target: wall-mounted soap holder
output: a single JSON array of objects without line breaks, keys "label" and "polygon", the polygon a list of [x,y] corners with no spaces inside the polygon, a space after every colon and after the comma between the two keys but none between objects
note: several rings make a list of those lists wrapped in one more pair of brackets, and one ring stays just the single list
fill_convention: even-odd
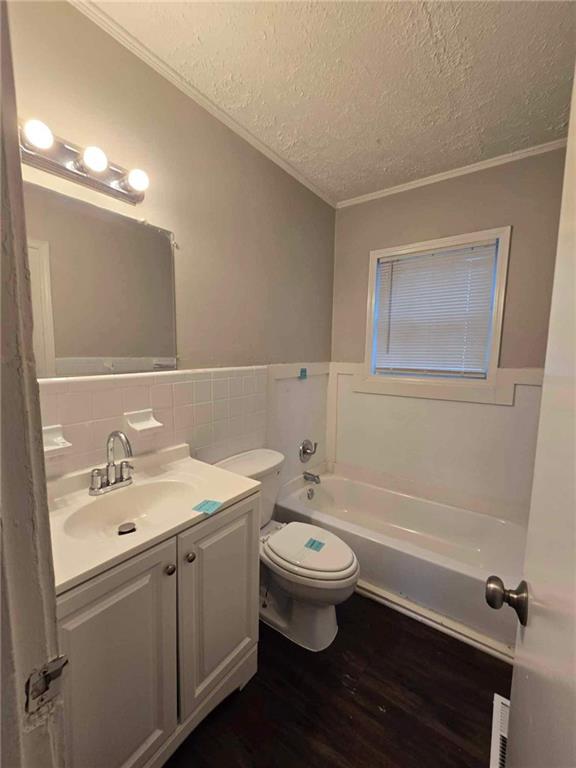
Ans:
[{"label": "wall-mounted soap holder", "polygon": [[72,444],[64,437],[62,424],[46,426],[42,428],[44,453],[47,458],[55,457],[68,452],[72,449]]},{"label": "wall-mounted soap holder", "polygon": [[152,434],[164,428],[164,424],[160,422],[154,417],[152,408],[138,411],[128,412],[124,413],[124,426],[128,433],[144,435]]}]

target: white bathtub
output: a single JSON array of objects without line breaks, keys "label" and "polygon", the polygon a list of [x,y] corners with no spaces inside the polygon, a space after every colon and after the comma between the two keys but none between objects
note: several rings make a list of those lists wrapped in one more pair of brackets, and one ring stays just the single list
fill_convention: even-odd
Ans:
[{"label": "white bathtub", "polygon": [[499,612],[487,607],[484,598],[484,582],[489,575],[499,575],[507,586],[514,587],[520,581],[526,533],[521,526],[482,514],[398,493],[336,475],[322,475],[321,484],[313,486],[315,496],[309,501],[307,494],[310,484],[286,490],[280,497],[275,516],[285,522],[296,520],[313,523],[334,532],[349,544],[359,558],[361,570],[360,591],[497,655],[510,658],[513,653],[517,624],[514,612],[505,605]]}]

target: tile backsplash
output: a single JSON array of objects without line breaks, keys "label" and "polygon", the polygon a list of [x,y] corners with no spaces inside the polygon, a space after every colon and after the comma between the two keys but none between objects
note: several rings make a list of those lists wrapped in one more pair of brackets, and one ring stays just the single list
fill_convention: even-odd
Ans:
[{"label": "tile backsplash", "polygon": [[135,374],[39,380],[43,427],[62,424],[63,437],[73,446],[58,456],[47,456],[46,468],[49,478],[81,468],[101,465],[105,460],[105,444],[108,434],[115,429],[125,429],[125,412],[152,409],[154,418],[164,426],[152,434],[129,434],[135,455],[178,443],[188,443],[194,456],[205,461],[214,462],[234,453],[264,446],[266,437],[267,383],[267,366],[171,371],[152,374]]}]

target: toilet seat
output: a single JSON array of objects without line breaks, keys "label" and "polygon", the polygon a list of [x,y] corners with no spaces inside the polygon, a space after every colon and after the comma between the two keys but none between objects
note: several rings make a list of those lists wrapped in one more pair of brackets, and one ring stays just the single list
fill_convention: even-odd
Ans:
[{"label": "toilet seat", "polygon": [[262,546],[263,553],[269,561],[275,565],[289,577],[289,573],[313,581],[342,581],[357,573],[358,569],[357,558],[348,545],[331,532],[310,524],[293,522],[267,537]]}]

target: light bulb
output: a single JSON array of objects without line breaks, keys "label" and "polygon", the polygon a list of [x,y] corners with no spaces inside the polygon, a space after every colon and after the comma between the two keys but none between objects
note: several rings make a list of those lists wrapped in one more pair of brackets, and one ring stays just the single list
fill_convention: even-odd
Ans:
[{"label": "light bulb", "polygon": [[137,192],[143,192],[147,190],[149,186],[149,178],[146,172],[140,169],[133,169],[128,173],[127,182],[131,189]]},{"label": "light bulb", "polygon": [[94,172],[99,173],[104,172],[108,166],[108,160],[106,155],[103,150],[95,146],[90,146],[84,149],[82,157],[82,163],[84,167]]},{"label": "light bulb", "polygon": [[53,146],[54,140],[53,133],[47,125],[41,121],[36,119],[30,119],[24,124],[23,133],[26,143],[35,148],[43,150],[49,149]]}]

